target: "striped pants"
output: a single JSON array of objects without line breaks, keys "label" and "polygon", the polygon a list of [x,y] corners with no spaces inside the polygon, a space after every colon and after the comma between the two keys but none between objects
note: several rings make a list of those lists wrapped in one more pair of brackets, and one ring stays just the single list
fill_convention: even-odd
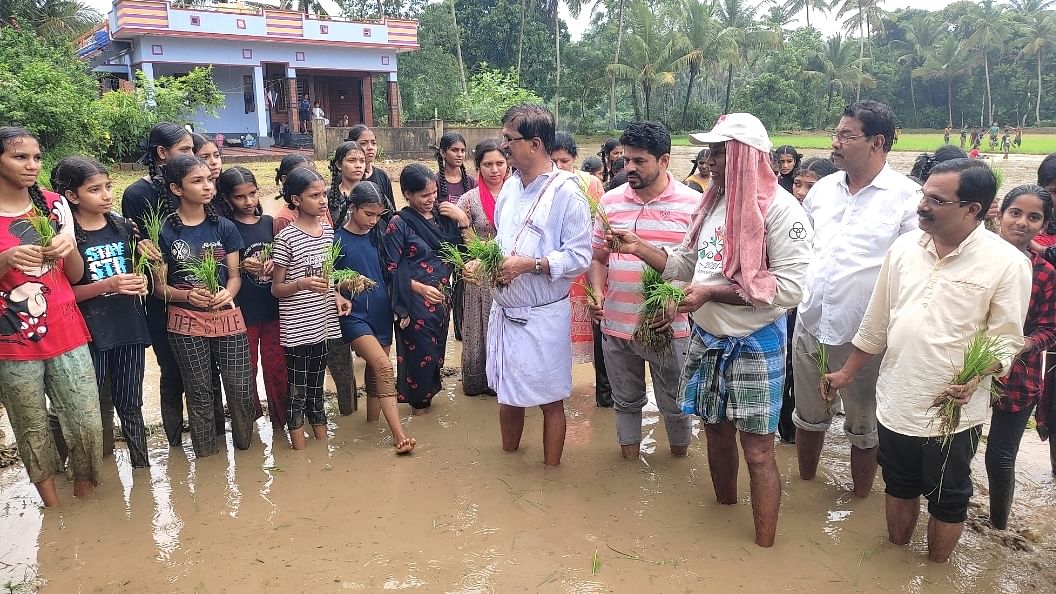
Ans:
[{"label": "striped pants", "polygon": [[215,365],[219,367],[231,419],[232,440],[236,448],[245,450],[250,446],[255,415],[250,388],[251,379],[247,337],[245,333],[215,338],[198,337],[169,333],[169,342],[180,369],[186,397],[193,449],[196,457],[204,457],[218,452],[217,435],[217,426],[224,418],[216,419],[211,375]]},{"label": "striped pants", "polygon": [[145,346],[140,344],[126,345],[100,351],[89,344],[95,369],[95,376],[98,389],[102,391],[108,377],[110,381],[110,398],[121,422],[122,433],[125,439],[133,468],[148,467],[147,442],[142,412],[143,396],[142,392],[145,363]]},{"label": "striped pants", "polygon": [[290,431],[303,427],[306,418],[311,425],[326,425],[327,421],[324,405],[323,387],[327,357],[327,342],[317,343],[284,348],[287,367],[288,397],[287,404],[287,426]]}]

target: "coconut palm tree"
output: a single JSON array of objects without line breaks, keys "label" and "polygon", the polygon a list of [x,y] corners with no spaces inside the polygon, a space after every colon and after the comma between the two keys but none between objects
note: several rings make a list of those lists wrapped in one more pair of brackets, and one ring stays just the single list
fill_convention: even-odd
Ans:
[{"label": "coconut palm tree", "polygon": [[[617,34],[613,58],[613,65],[618,64],[620,59],[620,55],[624,26],[625,0],[618,0],[618,21]],[[615,75],[610,75],[610,95],[609,118],[609,128],[615,131],[616,125],[616,79]]]},{"label": "coconut palm tree", "polygon": [[1044,57],[1046,53],[1056,51],[1056,13],[1048,9],[1056,4],[1056,0],[1012,0],[1013,6],[1018,13],[1018,20],[1024,24],[1023,32],[1027,42],[1016,57],[1017,61],[1031,55],[1035,57],[1037,62],[1037,93],[1035,109],[1035,126],[1040,122],[1040,108],[1043,93],[1042,80]]},{"label": "coconut palm tree", "polygon": [[849,33],[857,30],[859,35],[859,83],[856,90],[856,101],[860,99],[862,83],[864,79],[865,51],[865,41],[871,38],[872,32],[882,32],[884,28],[883,17],[884,11],[879,7],[883,0],[834,0],[832,7],[840,6],[835,17],[843,22],[844,31]]},{"label": "coconut palm tree", "polygon": [[956,79],[969,71],[971,63],[967,52],[955,35],[948,33],[942,35],[938,43],[931,47],[927,53],[923,65],[914,71],[915,76],[931,79],[942,79],[947,83],[948,101],[948,121],[953,122],[952,112],[953,84]]},{"label": "coconut palm tree", "polygon": [[727,84],[724,108],[724,114],[729,111],[735,65],[740,63],[747,50],[751,48],[774,48],[779,47],[782,40],[781,34],[761,26],[755,19],[756,7],[748,4],[747,0],[717,0],[717,14],[720,26],[725,29],[729,29],[737,31],[735,35],[738,39],[738,51],[734,54],[726,57],[727,61]]},{"label": "coconut palm tree", "polygon": [[764,25],[775,32],[782,33],[785,27],[791,23],[795,13],[791,11],[784,5],[774,3],[769,6],[763,16],[762,21]]},{"label": "coconut palm tree", "polygon": [[[621,63],[608,65],[607,71],[617,79],[630,82],[640,88],[646,120],[651,119],[651,102],[654,89],[674,86],[676,79],[672,57],[672,44],[664,40],[664,33],[657,18],[650,10],[649,6],[641,0],[634,0],[629,7],[630,29],[627,39],[627,51]],[[636,118],[640,115],[636,106]]]},{"label": "coconut palm tree", "polygon": [[739,29],[721,27],[716,17],[716,6],[711,0],[683,0],[678,7],[685,14],[681,29],[676,33],[673,46],[677,58],[673,61],[673,68],[677,71],[688,69],[689,78],[682,113],[682,127],[685,128],[689,101],[698,77],[705,71],[719,72],[719,62],[736,59],[740,41],[744,37]]},{"label": "coconut palm tree", "polygon": [[100,23],[103,17],[97,10],[78,0],[0,0],[0,23],[5,24],[15,22],[22,26],[30,28],[42,36],[75,38]]},{"label": "coconut palm tree", "polygon": [[875,87],[875,81],[868,75],[862,75],[859,63],[863,58],[855,58],[855,46],[845,40],[840,34],[836,34],[826,40],[824,51],[813,55],[808,63],[812,68],[803,72],[804,77],[825,82],[827,89],[826,115],[831,112],[834,93],[838,91],[842,94],[859,84],[869,87]]},{"label": "coconut palm tree", "polygon": [[295,10],[306,14],[329,15],[319,0],[281,0],[280,4],[280,8],[284,10]]},{"label": "coconut palm tree", "polygon": [[783,7],[792,15],[798,14],[801,10],[805,11],[807,27],[811,27],[810,14],[810,10],[813,9],[823,14],[828,12],[831,8],[831,3],[827,0],[787,0]]},{"label": "coconut palm tree", "polygon": [[983,63],[986,86],[986,101],[987,125],[994,121],[992,94],[991,90],[989,53],[993,50],[1003,51],[1005,44],[1009,37],[1009,29],[1004,6],[998,4],[993,0],[981,0],[967,16],[962,21],[962,25],[968,30],[968,36],[965,40],[963,49],[969,52],[977,49]]},{"label": "coconut palm tree", "polygon": [[908,74],[913,112],[913,126],[919,126],[914,80],[918,77],[913,72],[923,64],[927,55],[938,41],[940,30],[932,21],[928,14],[922,13],[912,13],[909,19],[898,22],[904,39],[892,41],[892,46],[898,53],[898,62],[902,65],[904,73]]}]

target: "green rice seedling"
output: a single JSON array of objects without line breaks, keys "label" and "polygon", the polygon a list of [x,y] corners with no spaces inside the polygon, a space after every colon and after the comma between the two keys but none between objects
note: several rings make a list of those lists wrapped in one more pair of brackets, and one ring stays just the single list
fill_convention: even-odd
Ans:
[{"label": "green rice seedling", "polygon": [[42,212],[34,205],[28,217],[28,222],[37,236],[40,247],[49,247],[57,234],[55,229],[51,222],[50,217]]},{"label": "green rice seedling", "polygon": [[130,254],[133,265],[133,273],[144,277],[148,275],[152,268],[152,264],[147,256],[139,250],[135,242],[130,242]]},{"label": "green rice seedling", "polygon": [[439,255],[442,261],[450,265],[460,272],[464,270],[467,263],[461,250],[456,245],[446,242],[440,244]]},{"label": "green rice seedling", "polygon": [[[826,374],[830,373],[828,352],[825,344],[819,342],[817,352],[810,356],[817,366],[819,373],[823,398],[824,400],[824,395],[829,393],[830,389],[829,381],[825,377]],[[832,400],[827,400],[827,407],[831,417],[832,412]]]},{"label": "green rice seedling", "polygon": [[338,269],[331,274],[330,279],[337,287],[339,291],[347,292],[354,296],[374,289],[377,285],[373,280],[360,274],[356,271],[349,269]]},{"label": "green rice seedling", "polygon": [[160,249],[160,237],[164,219],[159,209],[150,207],[144,216],[144,224],[146,228],[147,237],[154,245]]},{"label": "green rice seedling", "polygon": [[342,254],[340,244],[332,243],[329,247],[324,250],[320,276],[324,279],[331,279],[336,267],[336,263]]},{"label": "green rice seedling", "polygon": [[505,258],[501,247],[495,239],[485,240],[474,236],[466,245],[466,251],[470,261],[475,260],[479,261],[483,269],[482,276],[485,282],[497,287],[506,285],[499,280],[499,271]]},{"label": "green rice seedling", "polygon": [[[962,368],[951,381],[950,385],[964,385],[977,378],[982,379],[987,375],[987,370],[995,360],[1000,360],[1008,354],[1008,349],[1002,340],[988,336],[983,331],[979,331],[969,341],[963,357]],[[961,406],[953,401],[946,393],[937,396],[930,408],[935,408],[936,412],[933,421],[939,423],[943,447],[947,447],[952,439],[961,419]],[[996,388],[992,386],[991,391],[992,398]]]},{"label": "green rice seedling", "polygon": [[192,258],[182,264],[182,270],[192,275],[195,280],[204,288],[214,295],[218,293],[220,289],[218,274],[222,265],[216,256],[213,248],[206,248],[200,258]]},{"label": "green rice seedling", "polygon": [[661,331],[657,331],[650,327],[653,318],[664,311],[669,306],[677,307],[686,297],[684,290],[664,281],[660,272],[646,265],[641,275],[642,283],[641,295],[643,299],[639,320],[634,333],[634,339],[655,352],[664,352],[670,345],[674,338],[673,331],[670,327]]},{"label": "green rice seedling", "polygon": [[265,264],[271,260],[273,252],[273,243],[266,243],[261,246],[261,249],[257,252],[256,256],[258,260],[261,264]]},{"label": "green rice seedling", "polygon": [[[587,193],[585,183],[580,178],[581,189],[590,208],[591,215],[594,220],[600,222],[603,232],[607,233],[611,233],[613,229],[607,216],[599,200],[593,198]],[[611,252],[618,252],[620,247],[620,241],[614,234],[612,240],[608,243],[608,247]]]}]

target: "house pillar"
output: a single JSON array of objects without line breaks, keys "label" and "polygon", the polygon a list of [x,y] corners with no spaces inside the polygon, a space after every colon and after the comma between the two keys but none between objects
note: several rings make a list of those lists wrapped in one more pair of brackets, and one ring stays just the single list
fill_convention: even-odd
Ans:
[{"label": "house pillar", "polygon": [[256,109],[258,132],[258,140],[270,136],[269,121],[269,111],[267,107],[264,84],[263,67],[260,65],[253,67],[253,84]]},{"label": "house pillar", "polygon": [[372,84],[373,74],[368,74],[361,78],[361,114],[363,122],[366,126],[371,127],[375,126],[373,111]]},{"label": "house pillar", "polygon": [[295,134],[299,133],[301,129],[301,124],[298,112],[298,105],[300,97],[297,92],[297,80],[296,69],[287,67],[287,73],[288,95],[289,125],[290,133]]},{"label": "house pillar", "polygon": [[401,127],[401,116],[399,87],[395,72],[389,74],[388,89],[387,88],[389,117],[389,127]]}]

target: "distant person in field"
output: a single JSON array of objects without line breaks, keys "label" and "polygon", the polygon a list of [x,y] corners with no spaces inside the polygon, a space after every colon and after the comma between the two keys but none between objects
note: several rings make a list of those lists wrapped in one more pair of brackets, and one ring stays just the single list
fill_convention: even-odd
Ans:
[{"label": "distant person in field", "polygon": [[793,188],[794,176],[795,171],[799,166],[803,156],[793,147],[789,145],[785,145],[778,148],[774,151],[774,159],[779,185],[786,191],[791,193]]},{"label": "distant person in field", "polygon": [[1022,127],[1016,127],[1014,137],[1013,143],[1018,150],[1021,146],[1022,142]]},{"label": "distant person in field", "polygon": [[[1031,293],[1032,271],[1028,257],[982,224],[996,193],[996,180],[990,168],[974,160],[958,159],[936,165],[926,183],[918,207],[919,229],[896,240],[885,257],[863,319],[853,338],[853,351],[839,370],[826,375],[826,398],[850,386],[862,368],[882,359],[875,390],[879,437],[879,459],[883,472],[888,540],[895,545],[909,544],[920,514],[920,496],[928,500],[927,548],[930,562],[946,563],[961,537],[973,489],[971,465],[988,414],[992,378],[1007,376],[1024,342],[1023,329]],[[953,385],[971,336],[981,331],[1000,342],[1007,352],[991,360],[981,373],[963,384]],[[946,430],[936,418],[936,397],[960,406],[959,422]]]},{"label": "distant person in field", "polygon": [[708,164],[709,151],[708,147],[703,147],[697,154],[693,161],[693,165],[689,174],[683,181],[685,185],[698,192],[703,193],[710,183],[710,171]]},{"label": "distant person in field", "polygon": [[963,149],[965,148],[967,140],[968,129],[967,125],[962,125],[960,132],[960,148]]},{"label": "distant person in field", "polygon": [[952,130],[952,124],[948,123],[944,130],[944,144],[949,144],[951,136]]},{"label": "distant person in field", "polygon": [[[821,378],[816,360],[822,344],[826,347],[830,369],[841,367],[854,350],[851,342],[860,324],[886,253],[899,236],[918,229],[916,210],[920,199],[920,186],[894,169],[887,162],[895,129],[893,110],[881,102],[867,101],[847,105],[833,135],[832,160],[842,173],[827,176],[814,185],[803,205],[815,230],[813,255],[793,337],[796,443],[800,479],[812,480],[816,475],[825,436],[834,416],[829,403],[820,392]],[[876,359],[860,373],[857,380],[843,389],[840,394],[846,415],[842,426],[850,444],[851,476],[856,497],[868,497],[875,479],[878,438],[875,411],[875,391],[880,361]]]}]

